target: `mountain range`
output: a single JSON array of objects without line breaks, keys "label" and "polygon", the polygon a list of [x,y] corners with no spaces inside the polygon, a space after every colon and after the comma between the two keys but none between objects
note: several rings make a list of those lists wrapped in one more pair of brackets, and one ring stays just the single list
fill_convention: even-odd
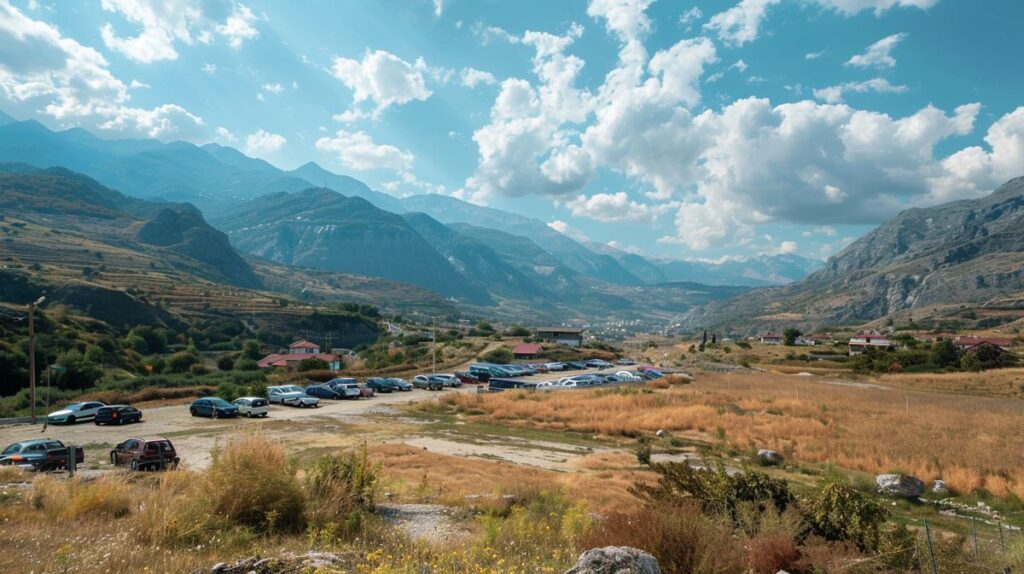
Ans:
[{"label": "mountain range", "polygon": [[731,300],[713,302],[686,312],[683,322],[684,329],[724,327],[748,331],[794,324],[809,329],[832,325],[858,325],[888,317],[925,324],[952,319],[978,321],[974,326],[989,327],[1019,319],[1024,308],[1024,178],[1012,179],[984,198],[957,201],[932,207],[907,209],[856,241],[826,262],[825,266],[799,281],[782,287],[752,291]]},{"label": "mountain range", "polygon": [[[279,264],[407,282],[429,290],[482,313],[516,314],[526,312],[562,319],[604,315],[608,311],[621,311],[632,317],[646,314],[636,303],[646,297],[636,290],[682,283],[755,287],[797,280],[818,263],[794,256],[766,257],[718,264],[649,259],[598,244],[584,244],[557,231],[540,220],[466,202],[453,197],[428,194],[400,198],[373,190],[355,178],[333,173],[312,162],[288,172],[227,146],[137,139],[107,140],[79,128],[55,132],[35,121],[18,121],[0,116],[0,160],[41,167],[60,167],[87,175],[108,188],[145,201],[145,205],[172,205],[165,214],[151,213],[144,236],[161,245],[180,240],[182,250],[204,244],[193,224],[204,216],[241,251]],[[229,275],[242,272],[239,266],[225,260]],[[177,228],[193,225],[192,232]]]}]

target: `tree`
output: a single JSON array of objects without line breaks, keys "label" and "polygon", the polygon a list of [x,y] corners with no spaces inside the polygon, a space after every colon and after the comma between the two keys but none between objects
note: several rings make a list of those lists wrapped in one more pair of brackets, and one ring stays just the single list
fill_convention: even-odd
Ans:
[{"label": "tree", "polygon": [[255,360],[261,359],[261,354],[259,341],[252,339],[244,341],[241,356],[240,357]]},{"label": "tree", "polygon": [[231,354],[222,354],[217,360],[217,368],[222,371],[230,371],[234,369],[236,358]]},{"label": "tree", "polygon": [[527,337],[531,335],[530,331],[524,327],[520,325],[512,325],[507,331],[507,335],[514,337]]},{"label": "tree", "polygon": [[187,352],[180,352],[172,355],[166,360],[166,370],[171,373],[184,373],[188,371],[192,365],[199,363],[199,361],[195,355]]},{"label": "tree", "polygon": [[942,368],[958,365],[960,361],[960,351],[951,340],[947,339],[946,340],[938,341],[933,344],[930,355],[930,359],[933,364]]},{"label": "tree", "polygon": [[329,369],[330,365],[325,361],[315,358],[309,358],[301,360],[296,369],[301,372],[317,370],[324,370]]},{"label": "tree", "polygon": [[783,332],[784,344],[788,346],[792,346],[796,344],[796,339],[802,335],[802,332],[798,329],[790,327],[792,328],[786,328]]}]

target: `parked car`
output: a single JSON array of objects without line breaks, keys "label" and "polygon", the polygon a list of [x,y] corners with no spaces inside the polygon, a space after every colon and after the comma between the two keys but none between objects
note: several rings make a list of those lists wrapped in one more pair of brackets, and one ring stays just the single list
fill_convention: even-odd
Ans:
[{"label": "parked car", "polygon": [[133,470],[163,470],[176,467],[180,461],[175,449],[170,440],[160,437],[153,437],[149,438],[131,438],[116,446],[110,452],[110,461],[115,466],[127,466]]},{"label": "parked car", "polygon": [[101,402],[80,402],[78,403],[73,403],[62,409],[49,414],[47,417],[47,424],[73,424],[94,419],[99,409],[106,405]]},{"label": "parked car", "polygon": [[364,385],[360,386],[359,385],[360,395],[361,398],[371,398],[375,396],[375,390],[369,386]]},{"label": "parked car", "polygon": [[269,413],[269,404],[268,400],[260,397],[241,397],[231,402],[238,408],[239,414],[248,417],[266,417]]},{"label": "parked car", "polygon": [[636,365],[636,361],[630,358],[622,357],[615,362],[619,365],[626,366]]},{"label": "parked car", "polygon": [[347,378],[336,378],[338,379],[333,379],[327,383],[333,389],[342,395],[342,398],[349,399],[358,399],[361,395],[361,391],[359,386],[355,379]]},{"label": "parked car", "polygon": [[[0,452],[0,465],[7,466],[15,466],[26,469],[44,471],[67,467],[69,459],[69,447],[65,446],[61,441],[53,439],[35,439],[18,442],[10,445]],[[74,447],[76,464],[84,463],[84,451],[82,447]]]},{"label": "parked car", "polygon": [[442,380],[432,375],[416,375],[412,381],[413,387],[429,390],[441,390],[444,388],[444,384]]},{"label": "parked car", "polygon": [[643,378],[635,374],[628,371],[618,371],[615,375],[620,381],[627,382],[636,382],[644,380]]},{"label": "parked car", "polygon": [[462,382],[456,375],[452,374],[437,374],[433,376],[441,380],[444,387],[457,388],[462,386]]},{"label": "parked car", "polygon": [[638,368],[638,370],[648,376],[656,378],[660,378],[664,376],[664,373],[658,369],[648,366]]},{"label": "parked car", "polygon": [[401,378],[388,378],[388,381],[392,382],[396,386],[397,390],[407,392],[413,390],[413,385]]},{"label": "parked car", "polygon": [[388,393],[398,390],[397,385],[390,379],[379,377],[366,378],[365,386],[377,392]]},{"label": "parked car", "polygon": [[142,416],[142,412],[134,407],[127,405],[110,405],[99,408],[93,422],[97,425],[108,424],[127,424],[141,422]]},{"label": "parked car", "polygon": [[565,370],[581,370],[587,368],[585,363],[576,361],[565,361],[564,364],[566,368]]},{"label": "parked car", "polygon": [[561,371],[565,370],[566,366],[563,362],[553,362],[545,364],[546,369],[550,372],[551,371]]},{"label": "parked car", "polygon": [[192,402],[189,407],[190,414],[194,417],[201,416],[216,418],[228,418],[237,417],[239,413],[238,407],[218,397],[203,397]]},{"label": "parked car", "polygon": [[455,372],[454,376],[458,378],[461,383],[466,384],[478,384],[482,381],[476,376],[468,372]]},{"label": "parked car", "polygon": [[606,369],[614,366],[613,364],[607,361],[600,359],[590,359],[585,362],[586,366],[590,368]]},{"label": "parked car", "polygon": [[346,398],[345,394],[334,388],[330,385],[325,383],[323,384],[316,384],[307,386],[304,391],[307,395],[324,399],[329,399],[336,400]]},{"label": "parked car", "polygon": [[549,370],[546,364],[540,363],[532,363],[527,366],[530,368],[536,373],[542,374],[546,374]]},{"label": "parked car", "polygon": [[267,388],[268,399],[271,404],[277,403],[278,404],[300,407],[318,407],[320,399],[305,394],[304,389],[296,385],[283,385],[281,386],[272,386]]}]

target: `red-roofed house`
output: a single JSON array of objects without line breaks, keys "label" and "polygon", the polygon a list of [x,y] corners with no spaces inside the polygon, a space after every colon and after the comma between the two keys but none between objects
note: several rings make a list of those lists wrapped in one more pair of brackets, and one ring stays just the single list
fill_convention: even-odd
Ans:
[{"label": "red-roofed house", "polygon": [[850,356],[858,355],[870,349],[876,349],[886,351],[895,349],[896,345],[886,336],[877,331],[861,331],[851,337],[848,344]]},{"label": "red-roofed house", "polygon": [[513,353],[516,359],[534,359],[542,352],[542,346],[538,344],[523,343],[518,345],[513,349]]},{"label": "red-roofed house", "polygon": [[317,359],[326,362],[331,370],[337,370],[341,368],[341,360],[336,354],[322,353],[319,345],[306,340],[300,340],[289,345],[288,353],[277,353],[271,354],[258,361],[258,366],[262,369],[275,367],[288,368],[296,368],[301,361],[308,359]]},{"label": "red-roofed house", "polygon": [[1003,351],[1007,351],[1012,345],[1012,339],[1001,337],[973,336],[959,336],[954,339],[954,344],[962,350],[970,350],[975,348],[982,344],[987,344],[997,347]]}]

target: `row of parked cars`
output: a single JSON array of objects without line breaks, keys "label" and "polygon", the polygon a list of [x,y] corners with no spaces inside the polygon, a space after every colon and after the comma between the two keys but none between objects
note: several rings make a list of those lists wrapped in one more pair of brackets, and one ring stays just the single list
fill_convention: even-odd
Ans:
[{"label": "row of parked cars", "polygon": [[[13,466],[29,470],[45,471],[69,468],[73,456],[76,466],[83,464],[85,459],[83,447],[77,446],[71,447],[56,439],[32,439],[8,445],[0,454],[0,466]],[[176,467],[180,461],[175,448],[170,440],[162,437],[150,437],[146,438],[130,438],[118,444],[109,451],[109,460],[114,466],[125,467],[135,470],[162,470]]]}]

